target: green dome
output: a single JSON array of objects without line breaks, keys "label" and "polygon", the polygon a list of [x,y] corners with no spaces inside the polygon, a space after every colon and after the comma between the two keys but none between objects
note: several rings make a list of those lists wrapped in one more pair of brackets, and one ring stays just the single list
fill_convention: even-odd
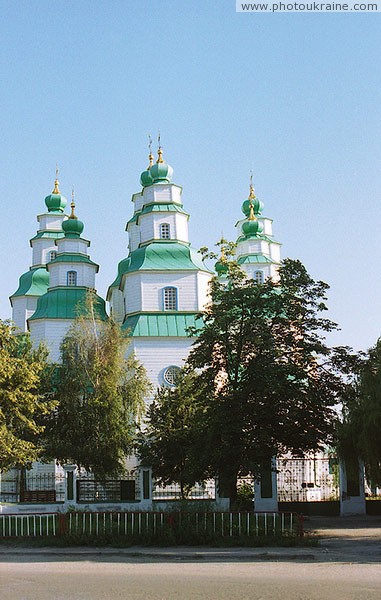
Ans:
[{"label": "green dome", "polygon": [[63,213],[66,206],[67,202],[66,198],[62,195],[60,194],[53,194],[53,193],[45,197],[45,203],[47,207],[49,212],[59,212]]},{"label": "green dome", "polygon": [[157,162],[151,167],[150,172],[151,177],[154,183],[168,183],[172,180],[173,170],[171,166],[164,162]]},{"label": "green dome", "polygon": [[56,171],[56,179],[54,184],[54,188],[51,194],[45,197],[45,203],[47,207],[49,212],[64,212],[67,202],[66,198],[61,194],[59,189],[58,172],[58,168]]},{"label": "green dome", "polygon": [[263,225],[257,220],[246,220],[242,225],[242,231],[244,235],[248,237],[251,236],[255,236],[263,231]]},{"label": "green dome", "polygon": [[62,228],[65,233],[65,237],[80,237],[81,233],[83,232],[84,226],[83,222],[78,219],[79,218],[73,217],[68,218],[70,219],[65,220],[62,224]]},{"label": "green dome", "polygon": [[141,173],[140,180],[140,182],[143,187],[147,187],[153,184],[153,180],[149,168]]},{"label": "green dome", "polygon": [[220,260],[215,263],[215,269],[219,277],[220,276],[225,275],[228,271],[228,265],[226,261]]},{"label": "green dome", "polygon": [[[253,207],[253,208],[255,215],[259,215],[262,213],[264,206],[263,202],[256,197],[251,200]],[[241,208],[246,217],[248,217],[250,213],[250,199],[246,199],[243,203]]]}]

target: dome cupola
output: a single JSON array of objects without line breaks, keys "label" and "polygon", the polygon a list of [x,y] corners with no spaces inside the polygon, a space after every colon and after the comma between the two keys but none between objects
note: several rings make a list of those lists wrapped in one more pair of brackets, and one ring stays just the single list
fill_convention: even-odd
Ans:
[{"label": "dome cupola", "polygon": [[45,197],[45,203],[48,209],[48,212],[54,212],[63,213],[65,208],[67,204],[67,200],[61,193],[59,189],[58,172],[58,168],[56,168],[56,178],[54,184],[54,188],[51,194]]},{"label": "dome cupola", "polygon": [[160,135],[159,137],[158,158],[156,162],[150,169],[150,174],[154,183],[170,183],[172,178],[173,170],[171,166],[166,163],[163,159],[163,153],[162,148],[160,144]]},{"label": "dome cupola", "polygon": [[84,227],[83,222],[78,219],[74,212],[75,207],[74,196],[74,189],[72,193],[71,212],[69,218],[62,223],[62,228],[65,234],[65,237],[80,237],[83,231]]},{"label": "dome cupola", "polygon": [[263,202],[258,198],[256,197],[252,180],[252,175],[250,178],[250,190],[248,198],[243,202],[241,209],[245,216],[249,218],[250,210],[250,205],[253,205],[254,214],[258,217],[262,213],[264,206]]},{"label": "dome cupola", "polygon": [[144,188],[149,186],[153,184],[153,180],[150,172],[153,165],[154,157],[152,153],[152,141],[150,137],[149,138],[149,164],[146,170],[142,172],[140,178],[140,182],[143,187]]}]

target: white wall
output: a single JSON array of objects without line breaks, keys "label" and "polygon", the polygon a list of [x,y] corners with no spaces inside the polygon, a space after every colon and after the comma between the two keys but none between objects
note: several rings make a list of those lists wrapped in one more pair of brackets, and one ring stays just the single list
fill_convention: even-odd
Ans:
[{"label": "white wall", "polygon": [[173,338],[169,337],[163,338],[143,337],[141,338],[132,338],[132,342],[129,351],[134,351],[137,358],[145,367],[149,378],[152,383],[154,390],[152,394],[154,394],[157,388],[164,383],[163,374],[164,370],[169,366],[177,366],[181,368],[184,366],[184,362],[187,357],[193,341],[191,338]]},{"label": "white wall", "polygon": [[145,272],[143,271],[129,274],[124,278],[123,289],[123,293],[125,300],[125,306],[127,314],[142,311],[161,311],[164,309],[163,304],[163,288],[168,287],[176,287],[178,291],[178,311],[193,311],[198,312],[204,305],[207,299],[208,282],[211,276],[207,273],[195,271],[188,273],[155,271]]},{"label": "white wall", "polygon": [[49,359],[53,362],[59,361],[60,355],[60,345],[63,338],[72,324],[72,320],[54,319],[48,319],[44,320],[33,320],[29,322],[32,343],[36,347],[43,340],[49,351]]},{"label": "white wall", "polygon": [[51,260],[49,255],[51,251],[57,251],[57,247],[55,243],[55,240],[46,238],[40,238],[32,241],[32,266],[36,265],[45,264]]},{"label": "white wall", "polygon": [[87,240],[83,240],[79,238],[60,238],[57,242],[57,250],[61,253],[65,252],[70,253],[74,253],[87,254],[87,249],[90,244]]},{"label": "white wall", "polygon": [[78,263],[75,262],[71,263],[60,263],[52,264],[48,266],[50,277],[49,284],[49,288],[60,286],[67,286],[67,271],[73,271],[77,272],[77,286],[89,287],[90,288],[95,288],[95,278],[97,267],[94,265],[83,263]]},{"label": "white wall", "polygon": [[40,226],[39,230],[53,230],[62,231],[62,223],[67,217],[63,214],[58,214],[47,213],[36,216]]},{"label": "white wall", "polygon": [[15,325],[22,331],[27,331],[27,325],[26,320],[35,312],[37,304],[38,296],[19,296],[12,299],[12,319]]}]

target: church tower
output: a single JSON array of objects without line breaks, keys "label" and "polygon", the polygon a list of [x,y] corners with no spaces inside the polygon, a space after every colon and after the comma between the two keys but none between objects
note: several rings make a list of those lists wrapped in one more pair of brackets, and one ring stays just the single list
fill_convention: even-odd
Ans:
[{"label": "church tower", "polygon": [[164,161],[160,144],[156,163],[150,148],[149,165],[141,175],[142,190],[132,196],[135,211],[126,226],[129,238],[129,255],[119,263],[117,279],[110,286],[108,293],[112,315],[131,336],[131,349],[145,367],[155,390],[161,384],[174,385],[178,369],[182,367],[193,341],[187,334],[187,328],[196,324],[196,316],[203,308],[207,300],[208,288],[211,272],[206,268],[196,250],[191,247],[188,234],[188,215],[182,204],[182,188],[172,182],[173,168]]},{"label": "church tower", "polygon": [[272,219],[262,216],[264,205],[262,201],[256,197],[251,176],[250,181],[250,190],[248,198],[242,203],[242,211],[245,217],[237,222],[236,226],[238,233],[236,255],[238,263],[248,276],[261,283],[268,277],[277,278],[277,271],[280,264],[280,248],[281,244],[274,239],[272,229]]},{"label": "church tower", "polygon": [[55,242],[63,236],[62,223],[67,218],[64,212],[67,201],[59,190],[58,169],[56,169],[56,177],[53,192],[44,199],[48,211],[37,216],[39,227],[37,234],[29,241],[32,248],[32,265],[27,272],[20,276],[18,288],[10,298],[12,309],[12,319],[19,332],[25,332],[27,328],[27,319],[35,312],[38,298],[47,291],[49,284],[49,273],[45,265],[54,258],[57,250]]},{"label": "church tower", "polygon": [[71,213],[68,219],[62,222],[62,236],[56,239],[56,254],[47,264],[49,275],[49,286],[46,292],[38,298],[36,310],[28,319],[28,324],[33,342],[37,344],[41,341],[45,342],[50,352],[50,360],[59,361],[61,342],[74,320],[85,308],[87,293],[94,292],[94,310],[97,320],[107,320],[104,300],[95,294],[95,276],[99,269],[98,265],[89,259],[87,252],[90,242],[81,237],[84,227],[83,222],[79,220],[75,214],[74,193],[71,204]]}]

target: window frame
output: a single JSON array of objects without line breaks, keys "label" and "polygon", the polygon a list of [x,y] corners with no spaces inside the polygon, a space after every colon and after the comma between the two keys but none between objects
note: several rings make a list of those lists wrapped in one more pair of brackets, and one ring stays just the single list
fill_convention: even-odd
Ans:
[{"label": "window frame", "polygon": [[257,270],[254,272],[254,276],[253,278],[256,284],[263,284],[264,282],[264,272],[261,270]]},{"label": "window frame", "polygon": [[[173,286],[167,286],[163,288],[162,292],[163,310],[166,311],[178,311],[178,291],[177,287]],[[173,295],[172,298],[168,297],[169,291]]]},{"label": "window frame", "polygon": [[[77,285],[77,275],[78,275],[77,271],[71,270],[69,271],[67,271],[67,277],[66,279],[67,287],[76,287]],[[72,276],[74,276],[72,281],[70,280]]]},{"label": "window frame", "polygon": [[159,235],[160,239],[171,239],[171,230],[170,223],[164,222],[166,223],[161,223],[159,226]]}]

